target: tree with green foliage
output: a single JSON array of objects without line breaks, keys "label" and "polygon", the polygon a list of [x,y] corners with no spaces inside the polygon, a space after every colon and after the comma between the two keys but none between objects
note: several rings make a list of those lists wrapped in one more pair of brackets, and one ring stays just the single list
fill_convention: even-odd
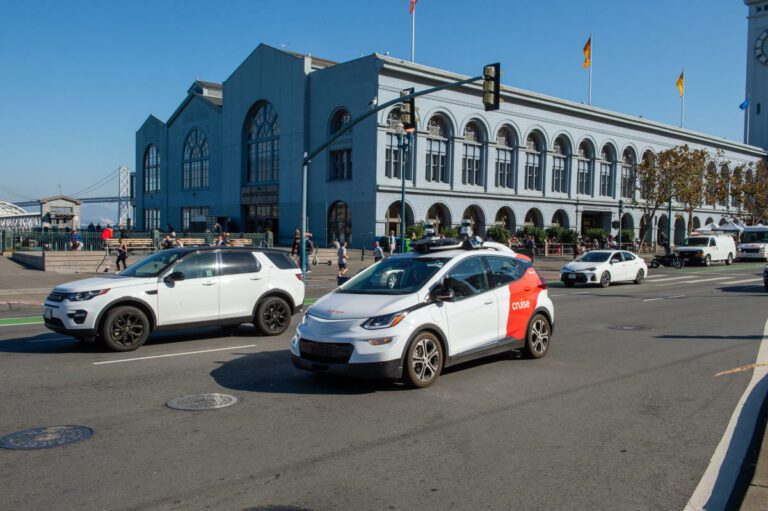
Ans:
[{"label": "tree with green foliage", "polygon": [[502,225],[493,225],[488,229],[487,234],[487,238],[494,241],[505,244],[509,241],[510,233],[508,229]]}]

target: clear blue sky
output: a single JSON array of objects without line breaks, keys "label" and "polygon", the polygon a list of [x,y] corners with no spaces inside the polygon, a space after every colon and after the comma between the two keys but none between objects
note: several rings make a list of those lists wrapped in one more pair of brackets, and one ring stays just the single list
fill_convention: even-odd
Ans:
[{"label": "clear blue sky", "polygon": [[[4,2],[0,22],[0,201],[56,194],[61,183],[63,193],[74,194],[123,164],[134,170],[134,133],[150,113],[164,120],[176,109],[194,78],[222,82],[260,42],[341,62],[378,51],[408,58],[410,53],[409,0],[354,1],[350,0],[110,1],[96,0]],[[416,62],[465,74],[479,74],[483,63],[502,62],[503,83],[570,100],[587,101],[587,72],[582,69],[582,47],[591,32],[594,36],[593,105],[677,125],[680,105],[675,82],[683,66],[686,71],[686,128],[742,141],[743,117],[737,107],[744,98],[747,10],[742,0],[540,0],[419,0],[417,7]],[[106,195],[117,193],[117,180],[95,192]]]}]

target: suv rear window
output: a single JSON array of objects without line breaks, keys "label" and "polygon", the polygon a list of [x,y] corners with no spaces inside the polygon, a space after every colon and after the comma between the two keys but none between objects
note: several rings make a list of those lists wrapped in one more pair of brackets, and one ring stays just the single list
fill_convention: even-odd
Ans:
[{"label": "suv rear window", "polygon": [[277,268],[282,269],[298,269],[297,264],[292,260],[288,254],[280,252],[263,252],[267,257]]},{"label": "suv rear window", "polygon": [[221,252],[222,262],[222,275],[255,273],[260,270],[260,266],[252,251],[230,251],[224,250]]}]

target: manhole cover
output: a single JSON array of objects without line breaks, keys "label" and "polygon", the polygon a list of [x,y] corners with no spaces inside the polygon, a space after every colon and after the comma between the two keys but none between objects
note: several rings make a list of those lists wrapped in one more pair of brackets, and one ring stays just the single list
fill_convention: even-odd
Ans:
[{"label": "manhole cover", "polygon": [[644,330],[648,328],[647,326],[641,325],[618,325],[620,326],[615,326],[607,327],[612,330],[627,331],[631,331]]},{"label": "manhole cover", "polygon": [[21,450],[50,448],[87,439],[92,436],[93,430],[87,427],[79,426],[63,425],[61,426],[53,426],[30,429],[9,434],[0,438],[0,447],[7,449],[17,449]]},{"label": "manhole cover", "polygon": [[207,393],[205,394],[191,395],[174,398],[166,403],[168,407],[179,410],[192,411],[198,411],[219,409],[234,405],[239,402],[239,398],[231,395],[216,393]]}]

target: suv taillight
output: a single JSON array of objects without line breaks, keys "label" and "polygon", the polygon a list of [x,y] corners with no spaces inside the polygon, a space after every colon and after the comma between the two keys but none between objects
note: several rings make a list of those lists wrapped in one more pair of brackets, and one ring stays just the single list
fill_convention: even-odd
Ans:
[{"label": "suv taillight", "polygon": [[296,273],[298,274],[295,274],[297,279],[301,281],[303,281],[303,277],[301,273]]}]

